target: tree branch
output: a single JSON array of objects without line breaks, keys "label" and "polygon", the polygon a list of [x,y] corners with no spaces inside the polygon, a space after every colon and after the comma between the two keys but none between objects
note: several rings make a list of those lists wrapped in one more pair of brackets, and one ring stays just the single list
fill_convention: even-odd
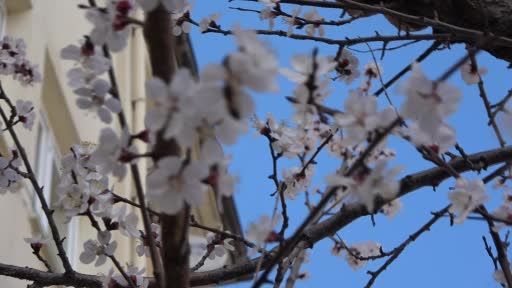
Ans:
[{"label": "tree branch", "polygon": [[[24,148],[12,126],[8,126],[8,131],[19,153],[27,172],[27,176],[33,187],[37,195],[43,211],[46,217],[51,231],[52,237],[55,243],[58,253],[58,255],[63,265],[65,272],[71,274],[74,272],[72,267],[66,254],[66,252],[63,246],[63,242],[65,238],[61,238],[56,224],[53,218],[53,211],[49,207],[44,195],[43,188],[39,185]],[[0,115],[4,123],[8,123],[9,120],[4,110],[0,107]],[[0,82],[0,99],[9,99],[2,87]],[[9,101],[7,103],[11,106],[11,110],[15,113],[15,109]]]}]

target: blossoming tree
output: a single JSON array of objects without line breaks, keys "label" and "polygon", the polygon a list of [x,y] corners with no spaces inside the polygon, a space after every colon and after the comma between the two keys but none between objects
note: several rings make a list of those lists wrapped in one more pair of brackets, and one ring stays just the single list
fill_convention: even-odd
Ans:
[{"label": "blossoming tree", "polygon": [[[485,249],[492,261],[496,281],[505,287],[512,287],[512,277],[504,228],[512,223],[512,198],[506,182],[511,178],[512,148],[506,146],[499,122],[512,122],[512,114],[507,105],[512,93],[493,104],[487,97],[482,79],[487,70],[478,66],[476,54],[483,49],[504,60],[509,60],[512,41],[492,20],[499,14],[488,14],[486,31],[479,30],[474,19],[465,23],[453,23],[452,14],[437,1],[418,1],[413,5],[397,1],[360,1],[260,0],[261,10],[240,9],[244,13],[256,13],[269,25],[267,30],[244,30],[236,26],[227,31],[216,13],[204,19],[195,19],[192,7],[187,2],[168,0],[107,0],[104,7],[91,0],[79,7],[94,27],[80,42],[62,47],[61,57],[76,64],[68,73],[69,85],[77,96],[76,105],[81,109],[92,111],[107,125],[117,120],[121,129],[104,128],[95,145],[74,145],[63,159],[58,189],[58,204],[69,220],[75,217],[87,217],[97,232],[96,238],[85,241],[79,259],[86,264],[113,266],[108,275],[87,275],[74,270],[63,247],[63,239],[24,149],[14,129],[17,124],[31,130],[36,112],[30,101],[11,102],[8,91],[0,90],[0,114],[5,130],[15,144],[11,154],[0,157],[0,193],[15,192],[19,183],[26,180],[35,190],[51,231],[51,240],[36,236],[25,239],[36,257],[46,265],[46,271],[0,263],[0,275],[33,281],[32,287],[62,285],[76,287],[186,287],[252,280],[254,288],[266,285],[293,287],[303,276],[301,265],[314,244],[325,239],[332,241],[334,255],[343,255],[350,266],[357,268],[380,258],[384,262],[377,271],[369,271],[369,288],[407,247],[443,217],[448,217],[454,226],[476,219],[487,222],[492,245],[485,240]],[[223,152],[222,145],[233,145],[250,126],[267,140],[272,163],[273,202],[275,207],[273,215],[262,215],[243,236],[197,223],[189,211],[199,205],[209,189],[214,191],[220,205],[222,197],[232,197],[237,178],[228,173],[229,159]],[[400,198],[423,187],[434,186],[449,178],[455,179],[455,185],[447,194],[445,207],[432,213],[432,217],[394,249],[385,248],[375,241],[348,244],[335,234],[359,218],[381,213],[390,217],[398,213],[402,205]],[[131,133],[123,112],[110,54],[121,51],[126,45],[132,28],[143,29],[154,77],[146,82],[147,97],[152,104],[145,117],[145,130]],[[446,117],[459,113],[462,93],[447,80],[459,72],[466,84],[478,86],[489,120],[500,146],[487,151],[466,155]],[[219,63],[210,64],[197,73],[174,63],[174,37],[195,29],[203,33],[233,35],[238,46]],[[382,55],[394,41],[432,41],[431,46],[412,63],[404,63],[404,69],[385,83],[382,76],[382,68],[375,60],[361,68],[351,45],[373,42],[383,43]],[[41,78],[36,66],[27,60],[23,40],[6,37],[0,42],[0,74],[12,76],[23,85],[36,85]],[[262,120],[255,117],[254,94],[271,92],[278,94],[277,74],[283,75],[296,85],[292,96],[284,95],[295,112],[289,123],[279,122],[271,115]],[[318,49],[291,58],[291,68],[280,68],[272,50],[258,38],[258,34],[273,35],[339,46],[336,55],[321,55]],[[383,14],[397,29],[397,35],[380,35],[340,40],[325,37],[325,28],[361,21],[376,13]],[[397,153],[387,146],[388,137],[402,141],[416,148],[419,156],[431,163],[432,168],[398,178],[401,168],[390,163]],[[456,42],[466,42],[467,51],[445,67],[439,77],[430,80],[423,72],[420,63],[431,54]],[[111,239],[114,232],[138,240],[137,256],[151,258],[153,275],[145,274],[145,267],[126,266],[116,258],[117,242]],[[225,254],[237,242],[252,251],[252,259],[210,271],[197,272],[207,260]],[[339,167],[324,179],[324,186],[317,192],[311,191],[310,184],[318,169],[317,156],[324,151],[339,162]],[[211,232],[199,263],[189,263],[189,226]],[[138,197],[135,203],[116,194],[109,187],[109,179],[132,177]],[[325,103],[332,81],[361,82],[356,89],[339,92],[343,105],[331,106]],[[305,195],[304,213],[297,227],[290,229],[287,204],[299,195]],[[39,251],[52,240],[55,244],[65,272],[55,272]],[[486,210],[487,188],[492,181],[505,195],[501,204],[493,211]],[[378,97],[403,77],[398,92],[405,97],[399,108]],[[344,11],[340,19],[324,19],[316,7]],[[277,172],[281,158],[298,159],[300,165]],[[146,176],[137,166],[142,157],[152,164]],[[136,141],[147,142],[147,151],[137,151]],[[144,9],[144,19],[134,17],[135,9]],[[276,19],[284,20],[285,29],[277,30]],[[416,32],[428,26],[433,27],[432,33]],[[466,177],[464,172],[479,172],[478,177]]]}]

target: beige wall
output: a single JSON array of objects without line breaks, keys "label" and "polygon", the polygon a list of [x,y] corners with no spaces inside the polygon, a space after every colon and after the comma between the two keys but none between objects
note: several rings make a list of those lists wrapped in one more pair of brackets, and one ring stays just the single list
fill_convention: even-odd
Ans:
[{"label": "beige wall", "polygon": [[[66,154],[70,145],[83,141],[96,142],[99,130],[105,126],[99,120],[76,107],[75,102],[76,97],[67,86],[66,72],[73,64],[68,61],[61,61],[59,57],[60,49],[71,43],[77,44],[83,35],[89,32],[90,26],[83,17],[84,12],[77,8],[77,4],[85,2],[77,0],[32,1],[28,0],[8,0],[8,10],[6,34],[11,36],[24,38],[27,43],[29,60],[39,64],[44,78],[43,83],[26,88],[21,86],[9,79],[0,78],[8,95],[15,100],[20,98],[33,101],[47,119],[48,124],[55,137],[56,149],[62,154]],[[33,256],[28,245],[24,243],[23,238],[28,237],[39,229],[39,222],[32,209],[32,191],[28,188],[17,193],[0,196],[0,262],[43,269]],[[133,36],[127,48],[122,53],[115,55],[114,63],[122,99],[122,103],[128,121],[134,132],[143,129],[143,119],[146,108],[144,89],[144,82],[149,73],[149,68],[141,31],[137,29],[133,31]],[[198,220],[210,226],[220,227],[220,222],[215,203],[215,197],[211,193],[204,206],[194,212]],[[125,237],[117,237],[120,244],[117,251],[121,263],[131,262],[140,266],[144,264],[145,259],[137,257],[134,252],[134,242],[127,241]],[[85,218],[79,220],[77,240],[74,244],[74,249],[79,255],[84,241],[96,235]],[[36,156],[36,135],[18,127],[17,131],[21,140],[24,144],[30,159],[34,160]],[[26,282],[0,276],[0,287],[6,288],[26,287]],[[129,197],[134,193],[130,181],[115,184],[116,193]],[[97,273],[93,266],[80,264],[75,261],[75,269],[85,273]],[[12,143],[7,135],[1,135],[0,148],[12,147]],[[47,255],[52,264],[60,265],[58,259],[53,255]],[[142,172],[147,170],[145,163],[139,161],[139,166]]]}]

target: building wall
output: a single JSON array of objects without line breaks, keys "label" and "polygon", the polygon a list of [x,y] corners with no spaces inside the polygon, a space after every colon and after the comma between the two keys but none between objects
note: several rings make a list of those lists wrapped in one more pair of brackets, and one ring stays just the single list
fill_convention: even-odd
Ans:
[{"label": "building wall", "polygon": [[[57,156],[67,154],[71,145],[81,141],[96,142],[101,128],[105,126],[98,119],[77,108],[75,101],[76,97],[67,85],[66,72],[74,65],[69,61],[60,61],[60,49],[71,43],[77,43],[91,28],[83,16],[84,12],[76,7],[85,1],[73,0],[43,1],[19,0],[7,0],[6,35],[23,38],[27,42],[28,58],[34,63],[39,63],[44,81],[31,87],[22,87],[17,83],[5,77],[0,78],[5,91],[13,100],[22,99],[33,101],[38,110],[35,126],[43,119],[51,132]],[[0,202],[0,262],[5,263],[44,269],[31,253],[31,249],[22,239],[41,232],[45,219],[34,211],[32,190],[27,184],[22,190],[14,194],[0,195]],[[122,104],[129,124],[136,132],[144,128],[143,119],[146,106],[144,91],[144,83],[150,72],[145,47],[140,29],[135,29],[127,49],[114,56],[114,65],[122,99]],[[89,238],[95,238],[96,234],[86,219],[76,219],[75,227],[68,231],[65,224],[60,223],[70,244],[66,247],[71,255],[74,268],[81,272],[95,274],[99,271],[92,266],[79,263],[78,256],[82,249],[82,243]],[[222,227],[213,194],[209,194],[208,199],[202,207],[194,211],[197,220],[214,227]],[[116,254],[122,263],[130,262],[142,266],[146,260],[135,255],[134,247],[135,242],[116,236],[119,244]],[[35,130],[31,133],[18,126],[16,130],[32,162],[36,159],[38,150]],[[130,180],[115,184],[115,192],[129,198],[134,194]],[[6,288],[26,287],[27,282],[0,276],[0,287]],[[0,135],[0,149],[4,154],[13,144],[7,135]],[[53,250],[49,249],[46,256],[52,265],[60,268],[60,262]],[[147,169],[146,163],[140,161],[139,166],[143,174]],[[202,234],[202,231],[192,231],[196,234]]]}]

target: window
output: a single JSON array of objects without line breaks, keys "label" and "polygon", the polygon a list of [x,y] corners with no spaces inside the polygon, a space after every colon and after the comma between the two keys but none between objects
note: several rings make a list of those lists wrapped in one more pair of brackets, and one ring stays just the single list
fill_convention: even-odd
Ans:
[{"label": "window", "polygon": [[[36,160],[34,168],[39,184],[44,187],[43,192],[47,202],[51,208],[52,192],[56,189],[58,182],[58,177],[57,162],[53,138],[44,118],[40,116],[40,120],[37,126],[36,155]],[[35,212],[39,219],[45,219],[45,217],[36,194],[34,193],[33,203]],[[47,221],[43,220],[41,222],[42,233],[47,233],[49,228]]]},{"label": "window", "polygon": [[[76,217],[68,223],[65,222],[66,218],[63,212],[55,205],[57,202],[57,188],[59,181],[60,174],[59,169],[60,165],[60,156],[56,147],[53,135],[50,130],[45,117],[43,113],[40,113],[40,120],[37,126],[36,151],[36,161],[34,167],[37,179],[40,185],[44,187],[43,192],[49,207],[55,211],[53,216],[61,236],[66,236],[65,247],[71,264],[75,263],[75,258],[76,242],[78,230],[77,226],[78,224]],[[40,224],[42,234],[50,236],[49,225],[43,212],[36,193],[34,193],[33,200],[33,207]]]},{"label": "window", "polygon": [[4,38],[3,37],[5,34],[5,26],[7,15],[7,9],[6,5],[5,0],[0,0],[0,38]]}]

